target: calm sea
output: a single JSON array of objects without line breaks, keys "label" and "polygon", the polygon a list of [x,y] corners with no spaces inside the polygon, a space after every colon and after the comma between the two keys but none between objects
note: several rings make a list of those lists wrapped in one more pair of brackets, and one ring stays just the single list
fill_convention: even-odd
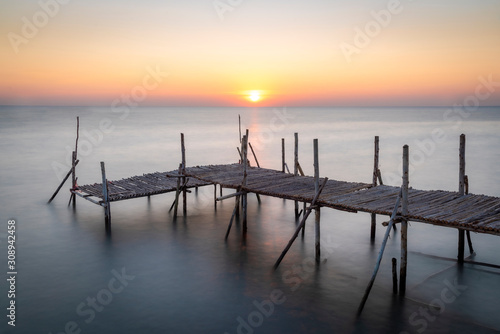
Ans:
[{"label": "calm sea", "polygon": [[[101,107],[0,107],[0,252],[3,274],[7,279],[7,221],[16,221],[15,328],[8,325],[9,287],[5,278],[0,282],[1,333],[352,333],[497,333],[500,329],[500,269],[466,263],[462,268],[456,265],[457,230],[416,223],[409,225],[408,286],[406,298],[401,299],[392,295],[391,257],[399,258],[399,231],[391,235],[377,279],[361,317],[356,319],[356,311],[372,272],[385,229],[381,224],[387,217],[378,216],[376,241],[370,243],[370,215],[322,209],[322,263],[314,265],[314,224],[307,224],[304,240],[299,237],[276,272],[272,266],[296,228],[293,202],[264,197],[260,206],[254,196],[249,196],[249,231],[244,237],[238,222],[225,243],[224,236],[235,201],[221,202],[214,211],[212,186],[189,194],[188,214],[175,222],[168,210],[174,197],[173,193],[112,203],[112,234],[105,234],[103,209],[78,197],[75,211],[68,205],[68,182],[52,204],[45,204],[69,169],[69,158],[75,142],[76,116],[80,117],[78,184],[101,182],[100,161],[104,161],[109,180],[150,172],[175,170],[180,162],[180,132],[185,134],[188,166],[238,162],[238,114],[263,167],[281,169],[281,138],[285,138],[287,164],[293,166],[293,132],[299,132],[299,160],[306,174],[313,175],[312,139],[319,138],[320,175],[344,181],[372,182],[374,136],[380,136],[380,167],[385,183],[400,185],[402,145],[410,145],[410,186],[421,189],[458,190],[458,150],[460,133],[467,134],[466,170],[472,193],[500,196],[500,108],[481,108],[469,111],[440,108],[142,108],[116,113]],[[500,265],[500,240],[497,236],[471,234],[477,261]]]}]

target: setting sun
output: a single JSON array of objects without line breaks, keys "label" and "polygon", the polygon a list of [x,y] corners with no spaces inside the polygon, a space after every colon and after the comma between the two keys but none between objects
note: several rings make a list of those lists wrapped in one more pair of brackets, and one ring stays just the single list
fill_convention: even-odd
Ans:
[{"label": "setting sun", "polygon": [[252,102],[256,102],[260,100],[261,98],[260,92],[258,91],[251,91],[249,96],[248,97]]}]

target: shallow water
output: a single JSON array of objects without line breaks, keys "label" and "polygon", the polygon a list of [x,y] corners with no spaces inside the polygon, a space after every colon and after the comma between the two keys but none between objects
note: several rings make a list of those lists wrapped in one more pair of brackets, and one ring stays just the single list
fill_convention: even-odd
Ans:
[{"label": "shallow water", "polygon": [[[112,235],[105,234],[102,209],[78,197],[76,210],[67,207],[69,182],[51,205],[45,204],[69,168],[67,159],[74,146],[76,115],[80,116],[81,131],[77,172],[79,185],[101,181],[99,161],[105,161],[109,180],[145,173],[176,169],[180,161],[179,132],[186,133],[187,165],[198,165],[237,162],[238,116],[250,131],[250,139],[262,167],[281,169],[281,138],[286,138],[288,166],[293,162],[293,132],[299,132],[299,159],[306,174],[313,174],[312,139],[319,138],[320,174],[340,180],[370,182],[373,165],[373,136],[380,135],[382,177],[388,184],[399,185],[402,145],[410,144],[411,162],[410,184],[413,188],[455,190],[458,186],[458,138],[461,133],[467,134],[467,167],[471,192],[500,196],[500,176],[497,172],[500,161],[500,108],[481,108],[465,117],[442,108],[247,108],[137,108],[126,115],[114,113],[105,108],[0,107],[1,190],[0,247],[7,258],[7,220],[16,219],[17,234],[16,329],[9,327],[4,314],[1,331],[21,333],[57,333],[74,331],[84,333],[376,333],[492,333],[500,330],[497,312],[500,305],[500,270],[466,263],[463,268],[456,266],[457,230],[416,223],[409,226],[409,256],[407,297],[402,300],[392,295],[391,257],[399,258],[399,231],[389,239],[380,271],[362,317],[356,320],[355,312],[369,280],[385,229],[378,223],[375,243],[370,243],[370,215],[346,213],[329,209],[322,209],[322,264],[314,265],[314,226],[309,222],[304,239],[298,238],[276,273],[270,269],[296,228],[292,202],[265,197],[259,206],[254,196],[249,196],[249,227],[245,237],[238,222],[225,244],[224,236],[235,201],[222,201],[214,211],[212,186],[188,195],[188,214],[174,222],[169,209],[174,193],[112,203]],[[500,265],[498,236],[472,234],[477,261]],[[5,280],[0,285],[3,304],[7,305]],[[115,277],[122,276],[122,289]],[[379,223],[388,219],[378,216]]]}]

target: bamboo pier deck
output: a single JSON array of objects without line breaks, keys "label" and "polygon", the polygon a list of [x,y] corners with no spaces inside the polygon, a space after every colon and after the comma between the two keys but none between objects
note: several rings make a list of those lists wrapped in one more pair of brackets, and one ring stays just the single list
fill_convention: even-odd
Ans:
[{"label": "bamboo pier deck", "polygon": [[[178,171],[173,171],[169,172],[159,172],[144,174],[141,176],[135,176],[115,181],[108,181],[109,202],[111,202],[154,195],[176,191],[177,187],[177,181]],[[87,199],[91,197],[97,198],[97,201],[102,202],[103,198],[102,183],[95,183],[93,184],[78,186],[78,189],[74,191],[76,194]],[[187,181],[186,188],[192,188],[204,186],[211,184],[211,183],[191,178]]]},{"label": "bamboo pier deck", "polygon": [[[407,216],[408,220],[442,226],[453,227],[480,233],[500,235],[500,198],[490,196],[469,194],[461,195],[457,192],[437,190],[433,191],[410,189],[408,199],[409,214]],[[338,181],[329,179],[316,205],[351,212],[364,212],[390,216],[394,207],[394,202],[400,191],[399,187],[383,185],[373,186],[367,183]],[[310,176],[296,176],[267,168],[248,167],[247,185],[241,190],[257,194],[309,203],[313,200],[315,193],[314,178]],[[159,194],[176,191],[178,171],[162,173],[157,172],[115,181],[108,181],[109,195],[110,202]],[[189,177],[187,188],[217,184],[225,188],[238,189],[241,185],[243,164],[227,164],[190,167],[186,168],[185,176]],[[76,192],[82,197],[94,196],[102,200],[102,184],[97,184],[79,186]]]},{"label": "bamboo pier deck", "polygon": [[[469,194],[463,196],[456,192],[437,190],[432,191],[409,189],[409,209],[408,220],[463,229],[481,233],[500,235],[500,198],[490,196]],[[375,187],[370,184],[364,183],[338,181],[329,179],[317,202],[319,206],[328,207],[344,211],[373,213],[390,216],[394,208],[394,202],[401,188],[392,186],[380,185]],[[247,185],[243,190],[263,195],[305,202],[310,203],[315,195],[314,178],[309,176],[295,176],[278,171],[264,168],[248,167]],[[208,182],[219,184],[226,188],[237,188],[241,185],[242,165],[237,164],[186,168],[186,175]]]}]

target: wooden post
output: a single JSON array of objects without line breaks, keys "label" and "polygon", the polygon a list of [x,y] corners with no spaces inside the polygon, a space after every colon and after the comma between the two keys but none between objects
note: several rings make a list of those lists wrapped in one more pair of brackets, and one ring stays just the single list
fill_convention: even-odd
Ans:
[{"label": "wooden post", "polygon": [[465,195],[465,149],[466,139],[465,134],[461,134],[460,137],[459,159],[459,189],[458,191],[462,196]]},{"label": "wooden post", "polygon": [[217,210],[217,185],[218,184],[214,183],[214,209]]},{"label": "wooden post", "polygon": [[[318,204],[315,209],[315,258],[317,263],[321,262],[320,261],[320,207]],[[315,193],[318,194],[319,190],[319,164],[318,143],[318,139],[314,139],[313,143],[314,155],[314,167]]]},{"label": "wooden post", "polygon": [[[237,193],[232,195],[228,195],[228,198],[234,195],[235,197],[235,205],[225,237],[226,241],[228,237],[231,229],[234,218],[239,216],[239,210],[240,196],[243,203],[244,202],[245,203],[244,207],[245,209],[244,214],[246,218],[246,198],[244,201],[243,196],[244,192],[242,189],[246,184],[246,164],[245,162],[244,168],[244,172],[243,179],[240,186],[238,187],[237,192]],[[242,140],[242,147],[241,152],[245,151],[244,145],[246,140],[246,135]],[[245,218],[243,226],[244,230],[244,234],[246,231],[246,220]],[[247,160],[245,159],[241,159],[245,161]],[[247,133],[248,135],[248,131],[247,129]]]},{"label": "wooden post", "polygon": [[282,172],[285,173],[285,139],[283,138],[281,139],[282,145]]},{"label": "wooden post", "polygon": [[[71,189],[74,190],[76,189],[76,169],[77,153],[78,149],[79,131],[79,118],[77,115],[77,127],[76,132],[77,132],[76,136],[75,145],[75,149],[72,153],[72,184]],[[72,201],[73,205],[74,209],[76,205],[76,195],[73,193],[71,193],[70,198],[70,204]]]},{"label": "wooden post", "polygon": [[388,225],[384,236],[380,251],[378,255],[376,264],[370,281],[366,288],[365,293],[360,304],[358,308],[357,315],[359,316],[361,313],[367,300],[376,277],[378,272],[383,255],[387,242],[390,232],[391,228],[394,223],[401,200],[402,194],[402,188],[397,197],[395,205]]},{"label": "wooden post", "polygon": [[[72,185],[71,189],[74,190],[75,190],[76,186],[76,153],[74,150],[72,153]],[[71,203],[72,201],[73,207],[74,209],[76,205],[76,197],[74,193],[71,193],[70,202]]]},{"label": "wooden post", "polygon": [[100,162],[102,175],[102,184],[103,200],[103,204],[102,204],[105,210],[105,224],[106,228],[109,228],[111,224],[111,217],[110,206],[108,188],[108,184],[105,171],[105,166],[104,162]]},{"label": "wooden post", "polygon": [[[375,136],[374,141],[374,165],[372,181],[372,185],[373,187],[377,186],[377,180],[379,176],[379,136]],[[375,240],[376,230],[376,214],[372,212],[371,217],[371,230],[370,239],[372,242]]]},{"label": "wooden post", "polygon": [[372,184],[374,187],[377,186],[378,173],[379,167],[379,136],[375,136],[374,143],[374,166],[373,173]]},{"label": "wooden post", "polygon": [[250,142],[248,142],[248,144],[250,148],[254,158],[256,162],[257,167],[260,168],[260,165],[257,158],[254,150]]},{"label": "wooden post", "polygon": [[465,239],[465,232],[463,229],[459,229],[458,232],[459,232],[458,245],[458,255],[457,257],[459,265],[464,263],[464,257]]},{"label": "wooden post", "polygon": [[[246,135],[244,135],[242,140],[243,170],[243,180],[242,187],[246,187],[247,181],[246,183],[247,173],[247,167],[248,137],[248,128],[246,131]],[[247,232],[247,195],[246,191],[243,191],[242,198],[242,211],[243,219],[242,217],[243,232]]]},{"label": "wooden post", "polygon": [[[72,173],[73,169],[73,166],[66,175],[54,193],[49,200],[48,203],[51,203],[52,201],[56,196],[64,184]],[[75,167],[79,162],[79,161],[78,159],[75,163]]]},{"label": "wooden post", "polygon": [[[465,177],[466,179],[465,170],[465,149],[466,139],[465,134],[460,134],[459,161],[459,189],[458,191],[460,195],[465,196]],[[457,257],[459,265],[464,263],[465,232],[464,229],[459,229],[458,246],[458,255]]]},{"label": "wooden post", "polygon": [[376,231],[376,215],[375,213],[371,213],[371,226],[370,241],[373,243],[375,241]]},{"label": "wooden post", "polygon": [[407,265],[407,231],[408,225],[407,221],[408,209],[408,202],[409,180],[409,148],[407,144],[403,148],[403,173],[402,196],[402,208],[401,213],[402,217],[401,226],[401,250],[400,273],[400,285],[399,290],[401,295],[404,296],[406,289]]},{"label": "wooden post", "polygon": [[[178,218],[177,217],[178,210],[178,206],[181,188],[181,179],[179,176],[177,179],[177,184],[175,200],[174,205],[174,219]],[[179,164],[178,173],[180,175],[181,175],[182,169],[182,164]]]},{"label": "wooden post", "polygon": [[393,285],[393,294],[397,294],[398,290],[398,286],[397,269],[397,260],[396,258],[392,258],[392,267]]},{"label": "wooden post", "polygon": [[185,186],[186,184],[185,170],[186,168],[186,161],[185,148],[184,135],[185,134],[181,133],[181,144],[182,164],[182,174],[183,176],[181,181],[184,186],[182,192],[183,190],[183,215],[186,216],[187,214],[187,190]]},{"label": "wooden post", "polygon": [[242,142],[241,127],[241,117],[242,116],[238,115],[239,129],[239,139],[241,145]]},{"label": "wooden post", "polygon": [[[294,176],[298,176],[298,133],[294,133]],[[299,203],[296,199],[294,202],[295,214],[295,218],[298,219],[299,215]]]},{"label": "wooden post", "polygon": [[[260,165],[257,159],[256,155],[250,142],[248,140],[248,145],[250,148],[256,162],[257,167],[260,168]],[[259,204],[261,203],[260,195],[256,193],[256,197]],[[221,197],[222,195],[222,187],[221,189]]]},{"label": "wooden post", "polygon": [[301,229],[303,229],[303,228],[308,217],[315,205],[316,201],[321,193],[328,180],[328,179],[326,176],[318,191],[312,201],[310,206],[308,207],[304,213],[303,217],[294,234],[276,262],[274,266],[274,269],[278,269],[277,268],[290,248],[293,243],[297,237]]}]

